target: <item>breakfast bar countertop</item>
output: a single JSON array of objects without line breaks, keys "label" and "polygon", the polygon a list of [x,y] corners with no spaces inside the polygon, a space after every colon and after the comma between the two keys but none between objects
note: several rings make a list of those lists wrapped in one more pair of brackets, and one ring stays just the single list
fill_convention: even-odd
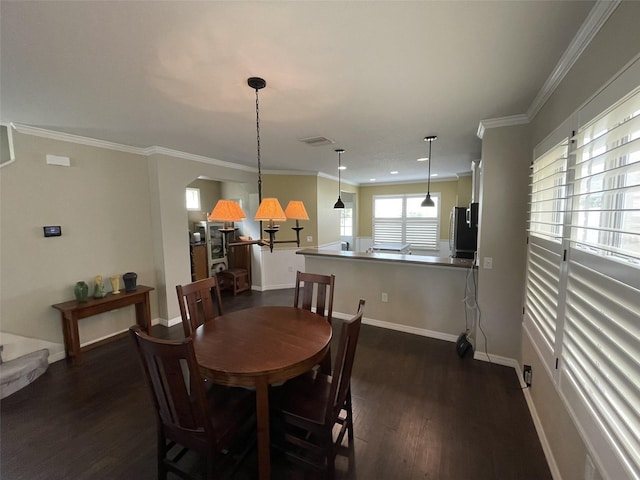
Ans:
[{"label": "breakfast bar countertop", "polygon": [[307,248],[296,251],[297,254],[330,258],[341,258],[355,260],[367,260],[388,262],[430,266],[439,266],[461,268],[469,268],[473,267],[473,259],[427,256],[408,254],[382,253],[373,252],[371,253],[335,250],[311,248]]}]

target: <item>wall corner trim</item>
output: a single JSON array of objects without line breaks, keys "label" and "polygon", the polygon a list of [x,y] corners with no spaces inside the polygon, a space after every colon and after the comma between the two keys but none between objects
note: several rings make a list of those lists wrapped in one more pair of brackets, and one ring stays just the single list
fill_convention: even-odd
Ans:
[{"label": "wall corner trim", "polygon": [[597,0],[594,6],[567,48],[528,109],[526,114],[529,119],[533,119],[541,109],[576,62],[610,16],[616,9],[623,0]]},{"label": "wall corner trim", "polygon": [[491,128],[496,128],[510,126],[514,126],[529,123],[529,117],[525,114],[516,115],[482,120],[479,123],[477,135],[481,140],[483,137],[486,129]]}]

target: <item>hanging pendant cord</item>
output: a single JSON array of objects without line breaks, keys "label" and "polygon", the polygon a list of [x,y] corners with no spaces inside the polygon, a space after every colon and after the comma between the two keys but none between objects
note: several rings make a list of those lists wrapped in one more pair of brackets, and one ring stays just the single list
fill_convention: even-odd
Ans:
[{"label": "hanging pendant cord", "polygon": [[338,152],[339,156],[339,180],[338,193],[339,198],[341,194],[341,156],[341,152]]},{"label": "hanging pendant cord", "polygon": [[432,140],[429,140],[429,149],[428,168],[428,196],[430,193],[430,174],[431,156],[431,150]]},{"label": "hanging pendant cord", "polygon": [[258,183],[259,205],[262,201],[262,190],[261,167],[261,162],[260,139],[260,133],[259,110],[259,101],[258,90],[256,87],[255,91],[256,95],[256,121],[257,143],[257,150],[258,172]]}]

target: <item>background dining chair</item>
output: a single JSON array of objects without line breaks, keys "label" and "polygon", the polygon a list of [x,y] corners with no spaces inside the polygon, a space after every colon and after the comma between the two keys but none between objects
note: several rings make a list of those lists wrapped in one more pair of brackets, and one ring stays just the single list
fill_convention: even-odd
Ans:
[{"label": "background dining chair", "polygon": [[[129,331],[136,345],[155,408],[157,423],[157,458],[158,478],[165,480],[169,471],[183,478],[196,478],[177,464],[189,450],[195,451],[205,460],[206,478],[216,478],[225,468],[236,466],[252,446],[252,442],[238,436],[240,432],[250,432],[252,422],[255,418],[255,396],[249,390],[219,386],[205,394],[204,382],[197,363],[191,337],[177,342],[166,341],[148,336],[137,326],[132,326]],[[231,454],[236,448],[242,451],[238,459]]]},{"label": "background dining chair", "polygon": [[[333,370],[330,376],[318,371],[312,371],[286,382],[282,387],[280,400],[281,404],[280,411],[284,427],[285,451],[287,457],[294,463],[326,474],[327,478],[333,479],[335,474],[335,457],[342,444],[346,432],[348,436],[348,447],[352,449],[354,439],[350,379],[358,340],[365,301],[361,299],[355,316],[343,322],[339,344]],[[336,425],[340,426],[338,433],[334,436],[333,430]]]},{"label": "background dining chair", "polygon": [[[316,313],[324,316],[331,326],[332,322],[333,300],[334,293],[335,275],[324,275],[297,271],[294,298],[294,307],[305,309],[311,311],[314,307]],[[329,350],[320,364],[320,368],[323,373],[327,374],[331,374],[331,351]],[[313,301],[315,297],[315,304]]]},{"label": "background dining chair", "polygon": [[229,244],[227,249],[228,257],[228,268],[217,273],[221,290],[231,290],[234,296],[241,292],[246,291],[251,289],[252,282],[251,271],[251,244]]},{"label": "background dining chair", "polygon": [[210,277],[185,285],[177,285],[176,287],[179,305],[185,337],[190,336],[196,329],[200,325],[216,316],[214,304],[214,297],[217,304],[218,316],[223,314],[220,290],[216,277]]}]

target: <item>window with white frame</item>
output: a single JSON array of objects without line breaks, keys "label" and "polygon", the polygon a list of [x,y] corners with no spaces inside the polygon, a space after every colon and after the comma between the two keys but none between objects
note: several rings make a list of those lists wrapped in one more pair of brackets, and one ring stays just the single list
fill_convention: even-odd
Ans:
[{"label": "window with white frame", "polygon": [[422,207],[421,204],[424,199],[424,195],[382,195],[373,197],[373,244],[388,243],[410,244],[414,249],[435,250],[439,249],[440,197],[439,193],[432,193],[431,197],[435,202],[435,207]]},{"label": "window with white frame", "polygon": [[345,206],[345,208],[341,209],[340,230],[340,235],[344,237],[346,236],[348,237],[353,235],[353,208]]},{"label": "window with white frame", "polygon": [[186,188],[186,206],[187,210],[192,210],[197,211],[201,210],[200,193],[200,189],[196,188]]},{"label": "window with white frame", "polygon": [[[525,329],[550,372],[560,395],[584,436],[591,454],[602,469],[605,478],[640,478],[640,324],[640,86],[611,106],[601,105],[611,93],[605,89],[606,95],[597,96],[579,111],[569,146],[567,184],[563,194],[562,180],[550,182],[549,189],[537,188],[536,172],[542,172],[546,160],[559,157],[553,149],[534,160],[530,217],[530,235],[527,270]],[[544,191],[552,192],[537,204]],[[549,208],[537,208],[545,202]]]}]

